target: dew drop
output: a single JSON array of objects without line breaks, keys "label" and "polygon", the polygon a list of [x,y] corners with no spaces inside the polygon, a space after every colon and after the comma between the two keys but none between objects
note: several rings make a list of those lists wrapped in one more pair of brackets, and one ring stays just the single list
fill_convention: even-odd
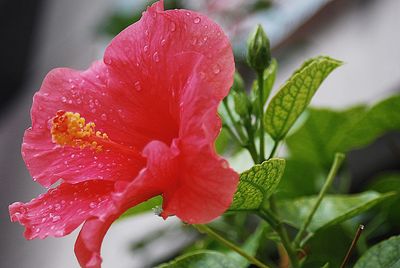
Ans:
[{"label": "dew drop", "polygon": [[145,53],[146,52],[149,50],[149,46],[147,45],[145,45],[143,49]]},{"label": "dew drop", "polygon": [[108,57],[104,59],[104,62],[107,64],[111,64],[112,62],[111,58],[108,58]]},{"label": "dew drop", "polygon": [[62,218],[60,216],[56,215],[52,217],[52,222],[56,222],[60,220]]},{"label": "dew drop", "polygon": [[174,32],[176,30],[176,26],[175,22],[171,22],[170,28],[171,32]]},{"label": "dew drop", "polygon": [[192,21],[196,24],[197,24],[201,22],[201,19],[198,17],[197,17]]},{"label": "dew drop", "polygon": [[101,163],[100,162],[97,166],[98,168],[102,168],[104,165]]},{"label": "dew drop", "polygon": [[222,161],[222,165],[221,163],[222,168],[226,169],[229,168],[229,165],[227,161]]},{"label": "dew drop", "polygon": [[64,96],[62,96],[61,99],[62,102],[65,103],[67,102],[67,98]]},{"label": "dew drop", "polygon": [[89,207],[93,209],[97,207],[97,204],[95,202],[91,202],[89,205]]},{"label": "dew drop", "polygon": [[219,66],[217,64],[213,66],[212,69],[213,73],[216,74],[220,73],[220,71],[221,71]]},{"label": "dew drop", "polygon": [[145,30],[145,35],[148,36],[149,36],[149,31],[147,30]]},{"label": "dew drop", "polygon": [[54,206],[56,211],[57,211],[61,209],[61,205],[57,203],[58,204],[54,204],[56,205]]},{"label": "dew drop", "polygon": [[107,119],[107,115],[103,113],[102,115],[101,113],[101,119],[104,121],[108,120]]},{"label": "dew drop", "polygon": [[164,39],[162,39],[161,42],[161,46],[164,46],[166,44],[166,40]]},{"label": "dew drop", "polygon": [[142,89],[139,81],[136,81],[134,84],[134,86],[135,90],[139,92],[140,90],[141,92],[141,88]]},{"label": "dew drop", "polygon": [[155,52],[153,55],[153,59],[155,62],[159,62],[160,60],[158,52]]}]

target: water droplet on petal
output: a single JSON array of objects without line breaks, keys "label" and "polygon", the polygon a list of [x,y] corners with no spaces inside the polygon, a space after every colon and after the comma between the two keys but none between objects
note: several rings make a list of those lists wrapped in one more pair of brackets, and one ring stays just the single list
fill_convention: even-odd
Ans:
[{"label": "water droplet on petal", "polygon": [[100,162],[97,166],[98,168],[102,168],[104,165],[101,163]]},{"label": "water droplet on petal", "polygon": [[93,209],[97,207],[97,204],[95,202],[91,202],[89,205],[89,207]]},{"label": "water droplet on petal", "polygon": [[145,53],[146,52],[149,50],[149,46],[147,45],[145,45],[143,49]]},{"label": "water droplet on petal", "polygon": [[104,62],[107,64],[111,64],[112,62],[111,58],[108,58],[108,57],[104,59]]},{"label": "water droplet on petal", "polygon": [[105,121],[107,120],[107,115],[103,113],[101,116],[101,119]]},{"label": "water droplet on petal", "polygon": [[60,216],[56,215],[52,217],[52,222],[56,222],[60,220],[62,218]]},{"label": "water droplet on petal", "polygon": [[174,32],[176,30],[176,26],[175,22],[171,22],[170,28],[171,32]]},{"label": "water droplet on petal", "polygon": [[197,17],[192,21],[196,24],[197,24],[201,22],[201,19],[198,17]]},{"label": "water droplet on petal", "polygon": [[155,62],[159,62],[160,60],[158,52],[155,52],[153,55],[153,59]]},{"label": "water droplet on petal", "polygon": [[57,211],[61,209],[61,205],[57,203],[58,204],[54,204],[56,205],[54,206],[56,211]]},{"label": "water droplet on petal", "polygon": [[62,96],[61,99],[62,102],[65,103],[67,102],[67,98],[64,96]]},{"label": "water droplet on petal", "polygon": [[166,44],[166,40],[164,39],[162,39],[161,42],[161,46],[164,46]]},{"label": "water droplet on petal", "polygon": [[134,87],[136,91],[141,91],[141,89],[142,89],[139,81],[137,81],[134,83]]},{"label": "water droplet on petal", "polygon": [[216,74],[220,73],[220,71],[221,71],[219,66],[217,64],[213,66],[212,69],[213,73]]}]

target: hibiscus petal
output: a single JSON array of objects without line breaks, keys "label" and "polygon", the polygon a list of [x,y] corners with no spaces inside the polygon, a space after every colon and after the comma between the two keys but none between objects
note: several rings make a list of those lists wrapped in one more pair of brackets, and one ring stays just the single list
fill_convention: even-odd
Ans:
[{"label": "hibiscus petal", "polygon": [[[132,86],[141,84],[140,101],[146,107],[146,115],[156,110],[156,116],[162,114],[160,126],[163,130],[166,122],[170,129],[175,119],[180,129],[173,142],[163,139],[158,139],[171,146],[171,150],[180,151],[178,169],[175,160],[155,162],[152,170],[162,170],[170,164],[170,170],[177,168],[175,172],[161,175],[163,183],[159,182],[163,186],[164,208],[163,216],[175,214],[183,220],[192,223],[208,222],[218,216],[229,207],[238,181],[238,174],[228,168],[227,163],[215,154],[214,143],[221,128],[220,120],[217,114],[217,108],[220,102],[228,93],[233,80],[234,66],[233,56],[229,40],[223,33],[220,27],[206,17],[191,11],[181,10],[171,10],[163,11],[162,3],[158,2],[147,10],[139,22],[127,28],[113,40],[107,49],[104,58],[106,64],[110,66],[110,72]],[[164,116],[167,112],[172,114],[170,120]],[[159,121],[149,120],[146,124]],[[164,167],[156,167],[161,162]]]},{"label": "hibiscus petal", "polygon": [[114,206],[110,198],[114,183],[109,181],[92,180],[92,181],[70,184],[64,183],[57,187],[52,189],[27,203],[17,202],[9,206],[10,215],[12,222],[18,221],[26,227],[24,236],[28,239],[38,238],[42,239],[48,236],[60,237],[68,234],[74,230],[87,219],[94,216],[100,217],[100,218],[114,210]]},{"label": "hibiscus petal", "polygon": [[[157,2],[144,13],[140,21],[130,26],[116,36],[106,50],[103,61],[109,66],[110,74],[120,78],[113,81],[123,81],[124,86],[113,85],[114,94],[124,95],[127,109],[132,110],[128,104],[137,109],[137,112],[130,112],[131,125],[133,129],[138,128],[146,131],[151,140],[160,140],[167,144],[177,137],[181,126],[184,106],[190,106],[193,99],[201,91],[201,97],[208,96],[210,102],[214,102],[214,98],[221,99],[227,94],[233,80],[234,64],[232,50],[228,39],[224,34],[219,26],[203,15],[187,10],[171,10],[163,11],[163,2]],[[193,83],[191,87],[185,86],[194,75],[199,75],[204,81],[204,87],[195,89]],[[126,90],[128,88],[137,90]]]},{"label": "hibiscus petal", "polygon": [[[46,77],[39,92],[35,94],[31,112],[32,122],[32,127],[26,131],[22,147],[22,154],[29,170],[34,179],[44,186],[49,187],[58,180],[62,179],[67,182],[74,183],[91,179],[118,180],[116,179],[128,180],[132,179],[144,163],[135,153],[129,151],[137,137],[131,134],[123,121],[122,110],[118,107],[118,102],[110,98],[106,85],[108,74],[106,67],[100,62],[96,62],[88,71],[80,72],[65,68],[52,70]],[[51,125],[49,121],[60,110],[78,112],[89,122],[96,123],[96,130],[106,133],[112,141],[125,146],[127,150],[104,150],[100,152],[92,149],[58,145],[53,142],[50,130]]]}]

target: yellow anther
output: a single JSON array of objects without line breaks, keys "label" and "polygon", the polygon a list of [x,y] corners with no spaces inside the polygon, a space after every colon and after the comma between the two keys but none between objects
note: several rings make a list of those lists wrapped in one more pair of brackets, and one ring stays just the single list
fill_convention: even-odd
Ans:
[{"label": "yellow anther", "polygon": [[102,151],[102,145],[99,145],[99,141],[104,140],[108,140],[108,135],[99,131],[95,131],[95,124],[92,122],[86,123],[85,118],[81,117],[79,113],[75,113],[62,111],[58,111],[56,115],[52,120],[52,125],[51,130],[52,138],[53,142],[59,145],[76,147],[81,149],[88,148],[98,151]]}]

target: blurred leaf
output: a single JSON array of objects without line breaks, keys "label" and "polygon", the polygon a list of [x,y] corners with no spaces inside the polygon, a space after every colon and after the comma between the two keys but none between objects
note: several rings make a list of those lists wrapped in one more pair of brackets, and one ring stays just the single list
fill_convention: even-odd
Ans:
[{"label": "blurred leaf", "polygon": [[395,130],[400,130],[400,94],[385,100],[368,109],[364,106],[358,106],[342,111],[336,111],[325,109],[310,109],[309,117],[303,125],[293,134],[286,139],[291,158],[298,159],[311,163],[316,167],[324,170],[328,170],[333,158],[335,152],[339,151],[346,152],[357,147],[363,146],[373,141],[388,131]]},{"label": "blurred leaf", "polygon": [[400,204],[400,174],[398,173],[389,174],[385,174],[380,176],[373,181],[367,188],[381,193],[384,193],[392,191],[396,191],[398,193],[392,198],[391,198],[382,204],[382,206],[378,209],[381,211],[387,211],[386,223],[389,223],[396,228],[400,228],[400,211],[397,204]]},{"label": "blurred leaf", "polygon": [[192,252],[179,257],[172,261],[168,263],[157,266],[157,268],[203,268],[207,267],[220,268],[237,268],[239,264],[235,262],[235,261],[224,254],[215,251],[203,250],[205,251]]},{"label": "blurred leaf", "polygon": [[338,112],[326,109],[310,109],[308,118],[301,128],[292,135],[287,138],[286,141],[292,159],[300,159],[313,165],[321,167],[324,170],[328,170],[333,160],[335,152],[339,151],[340,144],[343,139],[360,119],[365,115],[365,107],[361,106],[357,106],[344,111]]},{"label": "blurred leaf", "polygon": [[[248,254],[252,256],[255,256],[260,245],[261,239],[263,237],[264,229],[265,225],[261,224],[259,226],[253,234],[249,236],[241,248]],[[227,255],[237,263],[237,268],[244,268],[248,267],[250,263],[248,262],[249,261],[237,253],[232,251],[231,252],[227,254]]]},{"label": "blurred leaf", "polygon": [[147,212],[151,211],[154,208],[161,205],[162,203],[162,197],[160,196],[156,196],[138,205],[127,210],[119,219],[124,219],[124,218],[133,216],[141,214]]},{"label": "blurred leaf", "polygon": [[380,102],[372,107],[359,122],[352,127],[347,135],[345,135],[343,140],[340,144],[340,147],[348,150],[352,148],[360,147],[368,144],[384,134],[386,132],[394,130],[400,130],[400,95],[396,95]]},{"label": "blurred leaf", "polygon": [[[322,230],[316,233],[307,243],[304,247],[304,249],[307,255],[303,264],[301,268],[314,268],[324,266],[328,261],[329,267],[334,268],[340,267],[341,264],[351,242],[351,238],[349,238],[344,230],[341,225],[335,225]],[[346,267],[350,268],[351,264]]]},{"label": "blurred leaf", "polygon": [[[381,202],[387,198],[393,196],[394,193],[381,194],[373,191],[368,191],[359,194],[347,195],[328,195],[324,198],[316,212],[308,228],[308,232],[315,232],[319,230],[339,223],[360,214]],[[278,203],[278,210],[285,222],[297,228],[299,228],[302,222],[304,222],[315,202],[317,197],[313,196],[311,197],[304,197],[291,200],[283,200]]]},{"label": "blurred leaf", "polygon": [[369,249],[357,262],[354,268],[400,268],[400,236],[395,236],[377,244]]},{"label": "blurred leaf", "polygon": [[[132,11],[131,13],[118,12],[109,17],[105,23],[102,26],[100,30],[102,32],[111,35],[109,36],[114,36],[120,33],[124,29],[132,24],[136,22],[141,18],[142,14],[146,7],[151,5],[157,1],[155,0],[148,0],[150,1],[145,1],[143,7]],[[164,2],[165,9],[172,9],[183,8],[182,3],[181,5],[181,0],[169,0]]]},{"label": "blurred leaf", "polygon": [[239,92],[234,92],[233,95],[234,103],[234,107],[235,111],[239,116],[244,117],[248,114],[249,109],[248,108],[249,103],[248,102],[248,98],[247,94],[243,91]]},{"label": "blurred leaf", "polygon": [[301,68],[294,72],[294,73],[273,98],[268,107],[264,118],[265,122],[266,130],[271,136],[276,141],[282,140],[300,115],[306,108],[310,102],[313,96],[325,78],[336,68],[343,63],[339,61],[328,57],[320,56],[306,61]]},{"label": "blurred leaf", "polygon": [[233,202],[229,210],[239,211],[242,210],[256,210],[260,208],[266,199],[270,197],[275,192],[284,171],[285,164],[285,160],[281,159],[275,158],[254,166],[241,174],[238,188],[234,196]]},{"label": "blurred leaf", "polygon": [[276,193],[278,198],[291,198],[309,195],[317,194],[319,191],[320,185],[316,182],[316,178],[318,178],[319,173],[317,169],[315,169],[313,165],[298,158],[291,159],[287,159],[284,173]]}]

